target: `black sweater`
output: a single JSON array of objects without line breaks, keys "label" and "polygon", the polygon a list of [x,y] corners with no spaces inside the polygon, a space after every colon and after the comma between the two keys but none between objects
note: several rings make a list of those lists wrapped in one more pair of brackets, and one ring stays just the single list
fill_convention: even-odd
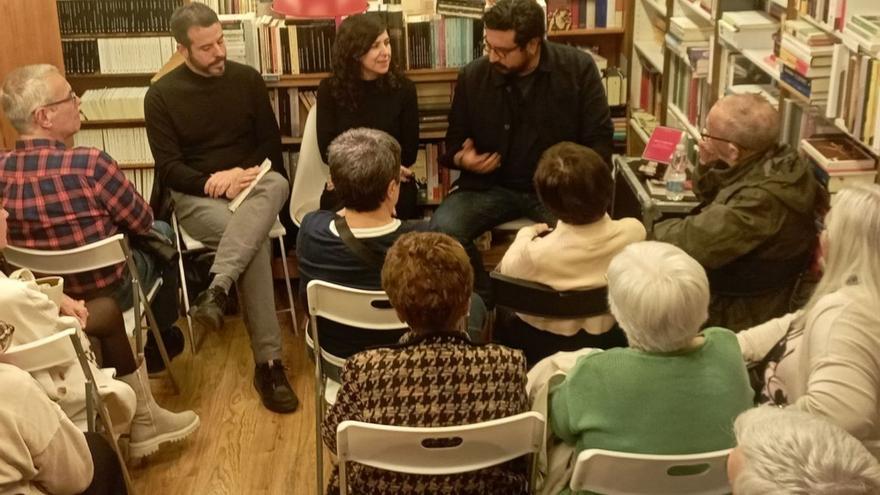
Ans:
[{"label": "black sweater", "polygon": [[146,127],[150,146],[153,154],[158,181],[165,187],[190,195],[204,196],[204,186],[210,174],[239,166],[244,168],[260,164],[266,157],[271,160],[273,169],[286,176],[281,151],[280,133],[269,100],[266,86],[258,72],[248,66],[227,60],[225,72],[222,77],[204,77],[193,72],[184,64],[170,72],[152,85],[146,94],[145,105]]},{"label": "black sweater", "polygon": [[415,85],[405,77],[398,88],[380,88],[375,81],[362,81],[362,91],[357,110],[353,111],[345,107],[333,97],[327,79],[322,81],[318,90],[318,111],[316,124],[319,148],[323,159],[327,164],[327,148],[334,138],[349,129],[363,127],[378,129],[386,132],[395,138],[401,146],[401,163],[407,167],[416,162],[419,140],[418,106]]}]

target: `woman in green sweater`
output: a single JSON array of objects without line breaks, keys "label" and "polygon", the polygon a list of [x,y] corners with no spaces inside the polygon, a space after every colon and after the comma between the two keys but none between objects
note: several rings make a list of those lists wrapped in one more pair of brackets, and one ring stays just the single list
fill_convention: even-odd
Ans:
[{"label": "woman in green sweater", "polygon": [[630,244],[611,261],[607,274],[610,310],[627,336],[630,347],[592,353],[580,359],[562,384],[551,391],[549,421],[554,434],[579,451],[596,448],[623,452],[653,454],[687,454],[713,451],[733,447],[732,423],[738,414],[752,406],[752,393],[735,335],[727,329],[710,328],[698,333],[708,314],[709,286],[704,269],[682,250],[670,244],[649,241]]}]

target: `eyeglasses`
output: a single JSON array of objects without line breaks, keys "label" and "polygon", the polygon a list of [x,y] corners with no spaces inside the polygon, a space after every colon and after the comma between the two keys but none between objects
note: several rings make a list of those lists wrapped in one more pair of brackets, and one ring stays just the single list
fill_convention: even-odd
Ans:
[{"label": "eyeglasses", "polygon": [[504,59],[506,56],[521,48],[518,46],[507,48],[493,47],[487,40],[485,36],[484,36],[482,41],[483,45],[483,50],[484,54],[488,54],[492,52],[500,59]]},{"label": "eyeglasses", "polygon": [[45,104],[40,106],[44,107],[48,107],[58,105],[69,102],[69,101],[78,100],[79,98],[74,90],[71,90],[69,94],[66,98]]},{"label": "eyeglasses", "polygon": [[728,139],[715,136],[708,134],[708,129],[702,128],[700,135],[702,140],[710,140],[710,139],[728,143],[732,144],[740,148],[745,149],[749,149],[748,147],[740,144],[734,141]]}]

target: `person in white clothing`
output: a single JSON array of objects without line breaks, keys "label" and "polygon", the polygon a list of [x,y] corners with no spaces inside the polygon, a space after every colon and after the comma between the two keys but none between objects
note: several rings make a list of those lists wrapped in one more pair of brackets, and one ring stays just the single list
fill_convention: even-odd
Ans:
[{"label": "person in white clothing", "polygon": [[763,371],[764,387],[763,400],[826,417],[872,448],[880,438],[880,414],[877,409],[880,397],[880,324],[880,249],[880,185],[872,184],[845,189],[838,193],[835,204],[827,216],[820,241],[825,273],[803,311],[769,321],[740,333],[738,338],[746,361],[770,365]]},{"label": "person in white clothing", "polygon": [[[645,239],[646,230],[638,220],[631,218],[612,220],[607,213],[613,192],[613,181],[609,170],[600,156],[585,146],[570,142],[561,142],[549,148],[542,154],[533,181],[540,202],[560,220],[552,231],[547,224],[536,224],[521,229],[497,268],[500,273],[517,278],[543,284],[558,290],[591,289],[607,285],[605,274],[612,258],[628,245]],[[530,366],[545,357],[559,351],[572,351],[587,347],[606,348],[626,345],[625,339],[610,313],[587,318],[562,320],[522,315],[499,315],[496,337],[508,346],[523,349]]]}]

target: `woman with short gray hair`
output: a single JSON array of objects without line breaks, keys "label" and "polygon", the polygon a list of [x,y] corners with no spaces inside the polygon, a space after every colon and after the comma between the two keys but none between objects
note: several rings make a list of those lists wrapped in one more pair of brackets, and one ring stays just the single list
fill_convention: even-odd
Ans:
[{"label": "woman with short gray hair", "polygon": [[841,428],[823,419],[802,412],[771,407],[758,407],[745,412],[736,419],[734,429],[738,445],[728,458],[728,476],[735,495],[757,495],[773,493],[806,494],[866,495],[880,493],[880,465],[860,442]]},{"label": "woman with short gray hair", "polygon": [[650,454],[691,454],[731,448],[735,442],[731,430],[734,417],[752,406],[752,394],[735,335],[727,329],[710,328],[698,333],[707,316],[709,288],[704,269],[682,250],[669,244],[650,241],[631,244],[612,260],[607,273],[610,310],[628,338],[630,347],[591,353],[579,359],[562,384],[551,391],[549,421],[554,434],[580,451],[595,448],[624,452]]}]

